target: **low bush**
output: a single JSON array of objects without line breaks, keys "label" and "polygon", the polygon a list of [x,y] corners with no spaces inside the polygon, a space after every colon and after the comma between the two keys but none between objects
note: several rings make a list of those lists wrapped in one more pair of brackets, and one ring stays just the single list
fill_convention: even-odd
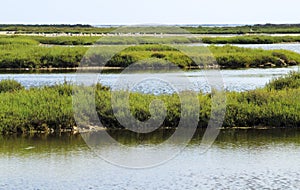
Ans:
[{"label": "low bush", "polygon": [[1,80],[0,83],[0,93],[11,92],[13,92],[24,89],[24,87],[18,82],[14,80],[10,79],[3,79],[5,80]]},{"label": "low bush", "polygon": [[269,83],[267,84],[266,88],[270,90],[274,90],[291,89],[295,89],[300,88],[300,73],[298,72],[293,72],[289,74],[286,76],[274,79]]}]

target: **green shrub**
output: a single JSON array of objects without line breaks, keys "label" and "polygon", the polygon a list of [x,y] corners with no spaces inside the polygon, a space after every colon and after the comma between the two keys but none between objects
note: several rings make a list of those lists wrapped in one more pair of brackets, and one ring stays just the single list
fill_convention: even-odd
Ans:
[{"label": "green shrub", "polygon": [[24,87],[18,82],[14,80],[10,79],[4,79],[6,80],[1,80],[0,83],[0,93],[8,92],[12,92],[24,89]]},{"label": "green shrub", "polygon": [[295,89],[300,88],[300,72],[292,72],[285,76],[271,80],[267,85],[266,88],[270,90],[274,90],[291,89]]}]

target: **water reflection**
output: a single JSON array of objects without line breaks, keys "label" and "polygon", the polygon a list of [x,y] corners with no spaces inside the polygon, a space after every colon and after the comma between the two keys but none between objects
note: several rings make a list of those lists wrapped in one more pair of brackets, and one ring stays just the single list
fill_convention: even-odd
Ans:
[{"label": "water reflection", "polygon": [[[0,155],[7,154],[26,155],[26,153],[34,154],[55,153],[78,151],[88,151],[88,147],[82,137],[82,135],[92,138],[96,136],[95,141],[99,140],[107,133],[113,138],[120,143],[127,146],[144,146],[160,144],[164,142],[174,134],[175,129],[159,129],[153,132],[147,134],[137,133],[123,129],[112,129],[112,130],[92,132],[91,133],[75,134],[68,133],[54,134],[8,135],[0,136]],[[286,145],[291,144],[296,145],[300,145],[300,129],[230,129],[222,130],[213,145],[220,148],[237,148],[257,147],[261,148],[274,145]],[[189,143],[189,147],[192,147],[200,145],[205,129],[198,129]],[[107,145],[109,149],[109,144],[107,144]]]},{"label": "water reflection", "polygon": [[[158,167],[144,170],[133,170],[121,168],[108,164],[95,155],[92,150],[87,147],[80,135],[73,135],[65,133],[60,135],[49,135],[43,134],[12,136],[0,136],[0,189],[131,189],[260,189],[279,189],[300,188],[300,131],[295,129],[246,130],[239,130],[222,130],[215,143],[206,154],[200,154],[199,146],[204,130],[198,130],[193,139],[186,149],[174,159],[167,163]],[[174,132],[170,130],[160,130],[147,136],[142,136],[122,130],[109,131],[110,135],[123,144],[131,146],[142,146],[141,150],[147,149],[149,144],[155,147],[155,143],[159,143]],[[122,157],[123,152],[118,149],[114,156]],[[114,147],[109,145],[103,149],[114,152]],[[133,162],[138,155],[133,154],[132,158]],[[170,149],[177,144],[170,144]],[[97,133],[106,133],[104,130]]]},{"label": "water reflection", "polygon": [[47,154],[47,155],[52,153],[57,154],[70,154],[73,152],[87,150],[88,148],[82,138],[79,134],[74,135],[67,133],[60,134],[42,134],[20,135],[10,135],[0,136],[0,156],[6,154],[13,156],[23,156],[35,154]]}]

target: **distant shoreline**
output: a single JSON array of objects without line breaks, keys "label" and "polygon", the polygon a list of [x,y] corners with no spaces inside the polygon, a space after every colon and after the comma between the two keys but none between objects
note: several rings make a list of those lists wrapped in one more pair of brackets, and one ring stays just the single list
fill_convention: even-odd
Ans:
[{"label": "distant shoreline", "polygon": [[59,34],[57,33],[82,34],[99,34],[122,33],[131,33],[135,34],[137,33],[158,34],[162,33],[175,34],[181,33],[189,34],[187,33],[196,34],[261,34],[300,34],[300,24],[260,24],[238,25],[211,25],[207,24],[203,25],[200,24],[198,25],[142,25],[106,26],[100,26],[96,27],[91,25],[83,24],[78,24],[74,25],[68,24],[39,24],[33,25],[27,24],[0,24],[0,31],[15,33],[46,33],[50,34],[52,33]]},{"label": "distant shoreline", "polygon": [[28,32],[8,31],[0,31],[0,35],[15,36],[34,36],[55,37],[87,37],[91,36],[98,37],[174,37],[178,36],[185,37],[200,37],[198,38],[205,37],[234,37],[241,36],[239,37],[252,36],[268,36],[272,37],[272,36],[276,37],[289,36],[300,36],[300,33],[253,33],[237,34],[231,33],[233,34],[221,34],[217,33],[201,34],[192,34],[194,33],[186,34],[171,34],[159,33],[155,34],[135,33],[115,33],[117,34],[111,33],[68,33],[64,32],[52,33],[34,32],[26,33]]}]

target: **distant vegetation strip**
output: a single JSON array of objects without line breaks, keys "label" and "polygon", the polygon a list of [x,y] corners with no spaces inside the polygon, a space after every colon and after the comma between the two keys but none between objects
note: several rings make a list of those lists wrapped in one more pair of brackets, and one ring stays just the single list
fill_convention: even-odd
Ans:
[{"label": "distant vegetation strip", "polygon": [[94,36],[54,36],[50,37],[42,36],[38,36],[4,35],[0,35],[0,45],[10,44],[33,45],[43,44],[44,45],[54,45],[75,46],[108,45],[126,45],[159,44],[190,44],[194,43],[215,44],[264,44],[287,43],[300,43],[300,36],[276,36],[254,35],[243,36],[227,37],[205,37],[201,38],[197,37],[173,36],[136,36],[138,37],[130,36],[108,36],[104,37]]},{"label": "distant vegetation strip", "polygon": [[300,41],[300,36],[271,36],[255,35],[251,35],[249,36],[245,36],[225,37],[206,37],[202,38],[202,43],[213,44],[266,44],[285,43],[299,43]]},{"label": "distant vegetation strip", "polygon": [[200,27],[202,26],[196,27],[183,27],[183,29],[185,29],[194,34],[260,34],[264,33],[269,34],[284,33],[282,34],[296,33],[300,33],[300,24],[268,24],[260,25],[262,24],[258,24],[254,25],[246,25],[242,26],[226,27]]},{"label": "distant vegetation strip", "polygon": [[71,45],[69,46],[82,45],[126,45],[149,44],[181,44],[198,43],[202,42],[200,38],[186,37],[182,36],[170,37],[164,37],[156,36],[158,37],[143,36],[135,37],[127,36],[129,37],[113,36],[104,37],[94,36],[54,36],[50,37],[42,36],[28,36],[14,35],[10,36],[6,35],[0,35],[0,45],[11,44],[35,45],[39,44],[48,45],[62,45],[66,46]]},{"label": "distant vegetation strip", "polygon": [[31,33],[46,33],[44,34],[53,33],[71,33],[75,34],[84,33],[95,33],[99,34],[104,33],[108,33],[114,30],[115,30],[115,28],[109,27],[101,28],[97,28],[90,25],[79,25],[81,24],[75,25],[25,25],[21,25],[23,24],[15,25],[9,24],[7,25],[3,24],[1,25],[0,26],[0,31],[3,31],[14,32],[18,34]]},{"label": "distant vegetation strip", "polygon": [[[196,27],[186,26],[180,27],[188,32],[196,34],[246,34],[269,33],[267,34],[276,33],[300,33],[300,24],[266,24],[264,25],[249,25],[241,26],[219,27],[200,26]],[[2,24],[0,27],[0,31],[9,31],[19,33],[79,33],[83,33],[88,34],[93,33],[97,34],[118,32],[120,28],[115,26],[101,27],[96,27],[89,25],[79,25],[81,24],[73,25],[24,25]],[[164,27],[164,29],[159,29],[156,27],[149,27],[146,29],[140,30],[141,27],[132,27],[132,26],[122,30],[123,33],[129,33],[133,32],[142,31],[145,33],[182,33],[184,30],[174,30],[174,27]]]},{"label": "distant vegetation strip", "polygon": [[[76,126],[72,104],[72,93],[77,87],[67,83],[50,87],[45,87],[25,89],[17,82],[12,80],[1,80],[0,85],[0,133],[18,133],[41,132],[60,132],[66,130],[75,130]],[[242,127],[274,127],[279,128],[300,127],[300,73],[292,73],[287,76],[273,80],[265,88],[244,92],[227,92],[227,106],[225,119],[223,125],[224,128]],[[134,117],[142,121],[148,120],[150,116],[149,105],[152,100],[159,98],[164,102],[168,110],[167,115],[163,123],[163,127],[177,128],[181,115],[181,111],[180,100],[177,94],[169,95],[160,95],[156,96],[136,93],[132,93],[130,97],[131,112]],[[96,110],[103,125],[109,129],[122,128],[114,114],[125,117],[123,111],[124,106],[122,103],[115,105],[117,111],[115,114],[111,106],[111,93],[108,88],[99,84],[94,88],[87,88],[87,90],[96,90]],[[198,99],[201,106],[199,113],[199,120],[198,127],[203,128],[207,127],[210,117],[211,111],[211,94],[199,94]],[[82,113],[87,113],[84,117],[89,120],[89,111],[84,111],[91,108],[83,102]],[[97,125],[91,121],[90,125]]]}]

